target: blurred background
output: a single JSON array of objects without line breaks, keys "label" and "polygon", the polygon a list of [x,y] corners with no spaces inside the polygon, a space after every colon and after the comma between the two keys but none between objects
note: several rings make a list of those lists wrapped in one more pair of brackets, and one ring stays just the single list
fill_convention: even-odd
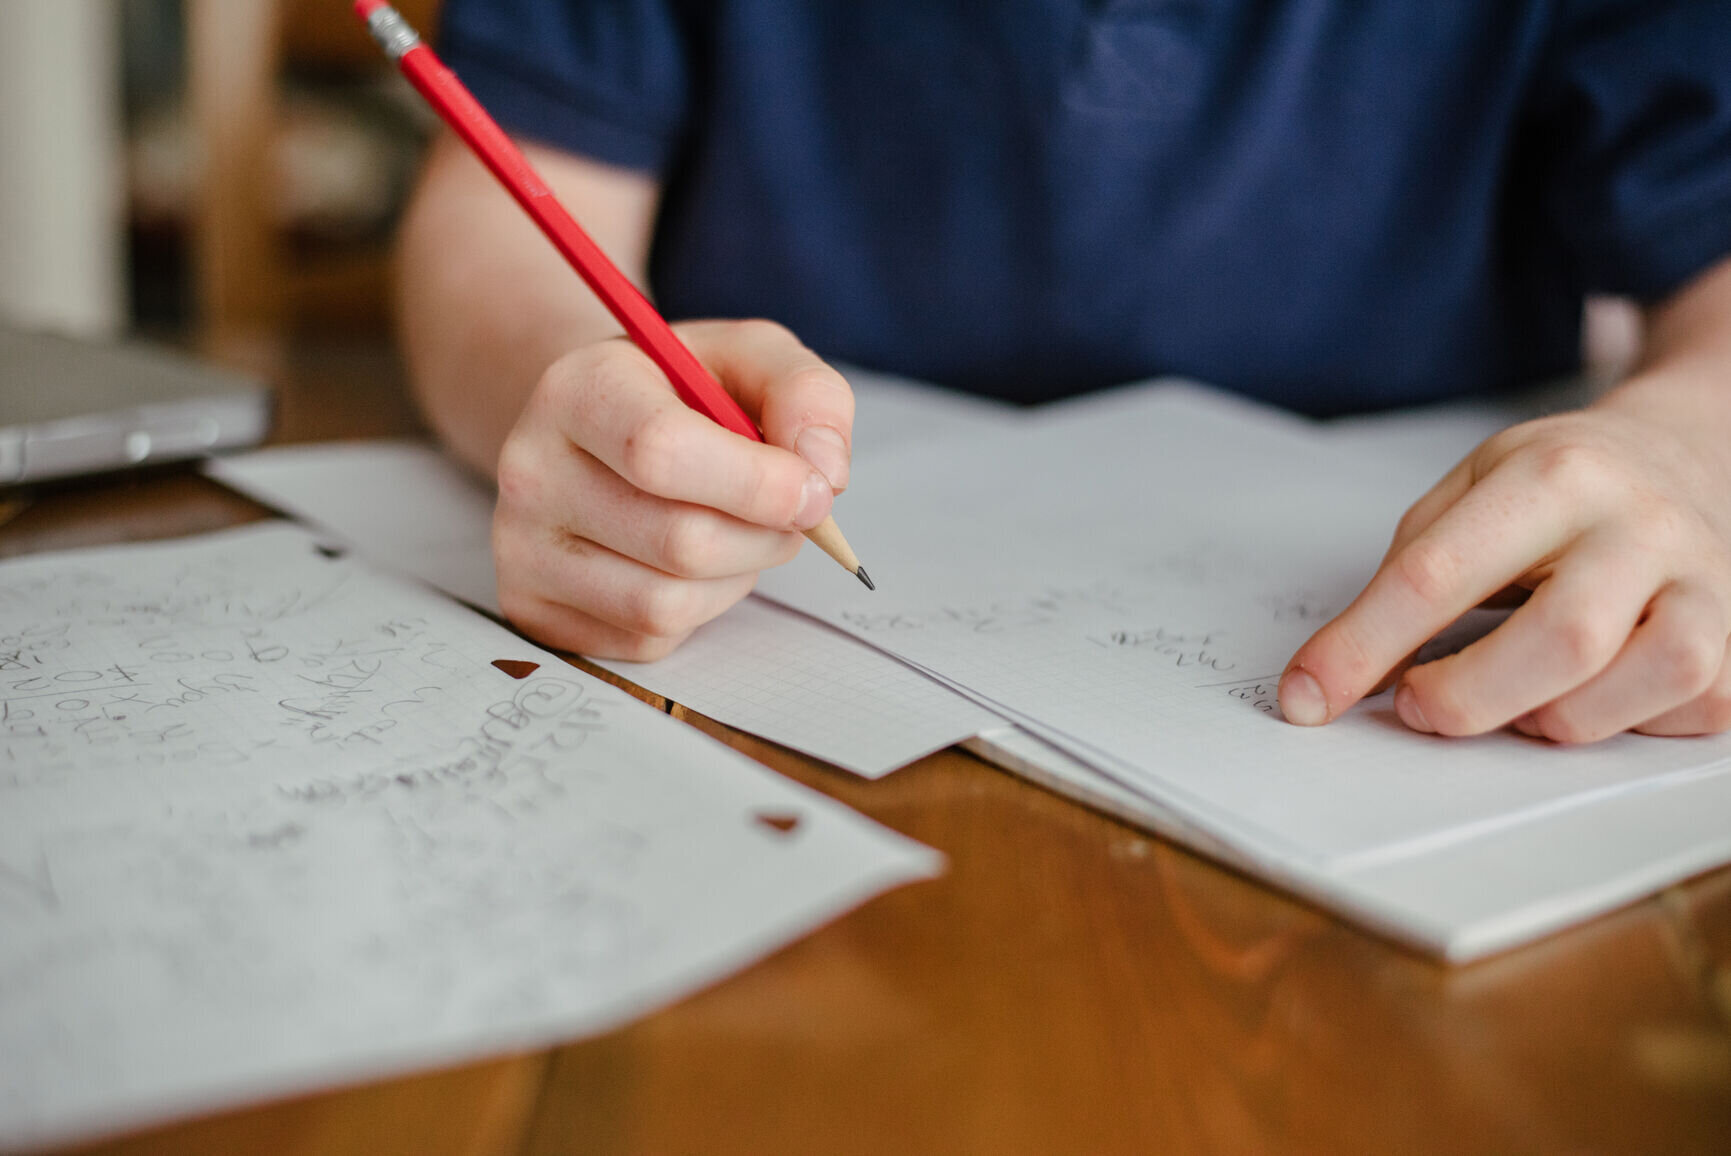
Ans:
[{"label": "blurred background", "polygon": [[[390,339],[389,242],[433,121],[354,18],[348,0],[0,0],[0,317],[97,338],[140,335],[297,386],[283,397],[281,422],[293,436],[319,436],[320,414],[340,405],[347,428],[390,432],[412,423]],[[398,0],[397,7],[427,35],[436,30],[435,0]]]},{"label": "blurred background", "polygon": [[[395,432],[417,426],[389,338],[389,242],[431,128],[431,115],[389,66],[351,14],[349,0],[0,0],[0,317],[95,336],[142,334],[263,375],[280,385],[279,440]],[[1588,357],[1602,368],[1630,358],[1639,332],[1636,314],[1627,304],[1597,301],[1589,306]],[[437,0],[398,0],[398,6],[426,36],[437,30]]]}]

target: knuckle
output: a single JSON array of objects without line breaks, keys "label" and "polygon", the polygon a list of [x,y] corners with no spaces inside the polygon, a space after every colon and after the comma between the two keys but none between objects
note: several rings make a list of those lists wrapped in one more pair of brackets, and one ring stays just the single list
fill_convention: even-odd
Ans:
[{"label": "knuckle", "polygon": [[1547,488],[1570,495],[1586,495],[1599,492],[1614,480],[1615,468],[1608,456],[1598,447],[1582,440],[1560,440],[1538,449],[1534,462],[1535,473],[1540,483]]},{"label": "knuckle", "polygon": [[1531,442],[1535,432],[1535,422],[1523,422],[1506,428],[1495,433],[1483,441],[1475,454],[1489,461],[1499,461]]},{"label": "knuckle", "polygon": [[798,366],[787,373],[782,382],[783,388],[804,397],[820,398],[840,404],[850,416],[852,409],[851,393],[844,380],[837,372],[814,357],[811,361]]},{"label": "knuckle", "polygon": [[1433,696],[1428,703],[1421,703],[1420,708],[1436,734],[1452,737],[1467,736],[1479,733],[1488,728],[1480,724],[1473,714],[1454,701],[1438,696]]},{"label": "knuckle", "polygon": [[580,431],[606,428],[605,419],[628,399],[641,397],[654,386],[643,357],[624,337],[606,340],[584,348],[559,365],[560,377],[551,404],[571,417],[574,428]]},{"label": "knuckle", "polygon": [[543,471],[536,467],[532,450],[521,439],[511,438],[503,444],[495,468],[495,478],[500,506],[511,508],[518,508],[535,504],[541,491]]},{"label": "knuckle", "polygon": [[1323,627],[1305,647],[1315,665],[1324,668],[1343,686],[1368,690],[1384,672],[1385,663],[1379,662],[1373,653],[1371,642],[1358,622],[1340,621]]},{"label": "knuckle", "polygon": [[1433,693],[1428,696],[1420,696],[1419,707],[1425,719],[1437,734],[1451,737],[1475,734],[1482,729],[1468,710],[1450,696]]},{"label": "knuckle", "polygon": [[791,525],[800,511],[804,498],[805,475],[796,470],[771,468],[766,464],[764,468],[755,471],[748,482],[744,505],[748,518],[762,525],[780,527]]},{"label": "knuckle", "polygon": [[585,350],[562,357],[550,365],[541,373],[525,405],[525,409],[553,409],[568,403],[583,375],[583,364],[589,359]]},{"label": "knuckle", "polygon": [[1617,637],[1614,624],[1597,615],[1581,613],[1574,613],[1559,616],[1547,626],[1552,646],[1567,670],[1575,672],[1598,671],[1617,653],[1621,639]]},{"label": "knuckle", "polygon": [[1659,676],[1666,689],[1676,694],[1694,696],[1710,690],[1718,674],[1724,654],[1724,646],[1699,632],[1677,633],[1661,641],[1659,649]]},{"label": "knuckle", "polygon": [[620,394],[637,392],[642,388],[645,366],[635,347],[623,337],[615,337],[586,347],[572,377],[572,383],[603,401],[611,401]]},{"label": "knuckle", "polygon": [[1451,679],[1431,674],[1427,678],[1425,668],[1416,668],[1409,673],[1408,680],[1425,721],[1440,735],[1453,736],[1474,734],[1490,728],[1490,723],[1482,723],[1470,706],[1461,699]]},{"label": "knuckle", "polygon": [[535,399],[537,403],[572,411],[580,420],[601,412],[623,395],[636,389],[642,368],[633,363],[632,356],[622,342],[609,340],[584,347],[555,363],[543,376],[538,386]]},{"label": "knuckle", "polygon": [[620,472],[625,479],[638,489],[653,493],[664,493],[676,477],[680,456],[677,415],[668,407],[658,407],[642,417],[626,433],[620,451]]},{"label": "knuckle", "polygon": [[1452,549],[1435,541],[1420,539],[1408,545],[1398,556],[1395,563],[1395,574],[1422,604],[1431,605],[1447,602],[1459,584],[1462,573],[1462,561]]},{"label": "knuckle", "polygon": [[678,511],[668,516],[662,531],[657,560],[661,568],[671,573],[689,578],[703,576],[712,567],[719,536],[713,519],[695,510]]},{"label": "knuckle", "polygon": [[1554,704],[1535,713],[1534,721],[1539,731],[1546,739],[1562,744],[1583,744],[1593,742],[1607,736],[1608,732],[1565,707]]},{"label": "knuckle", "polygon": [[675,579],[652,579],[638,584],[626,601],[624,627],[635,634],[659,638],[679,636],[698,626],[689,583]]}]

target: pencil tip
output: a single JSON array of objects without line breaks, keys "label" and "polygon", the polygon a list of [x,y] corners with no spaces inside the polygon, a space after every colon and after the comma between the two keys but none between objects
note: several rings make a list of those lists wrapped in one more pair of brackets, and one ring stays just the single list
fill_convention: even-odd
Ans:
[{"label": "pencil tip", "polygon": [[876,587],[863,566],[859,566],[855,571],[856,575],[865,586],[870,590],[875,591]]}]

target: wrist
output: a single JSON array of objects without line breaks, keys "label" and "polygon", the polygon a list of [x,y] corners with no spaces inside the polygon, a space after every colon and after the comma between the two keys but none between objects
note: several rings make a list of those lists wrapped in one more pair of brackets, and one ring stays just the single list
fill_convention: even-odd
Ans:
[{"label": "wrist", "polygon": [[1624,415],[1704,437],[1724,439],[1731,438],[1731,361],[1715,357],[1699,356],[1668,359],[1664,364],[1642,367],[1588,407],[1601,412]]},{"label": "wrist", "polygon": [[1589,410],[1622,423],[1644,428],[1705,471],[1710,489],[1731,498],[1731,364],[1717,363],[1712,359],[1677,360],[1637,372],[1592,405]]}]

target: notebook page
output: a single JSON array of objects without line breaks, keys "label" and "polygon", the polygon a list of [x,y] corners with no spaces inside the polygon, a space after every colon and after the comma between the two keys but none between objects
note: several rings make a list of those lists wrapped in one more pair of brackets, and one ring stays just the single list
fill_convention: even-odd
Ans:
[{"label": "notebook page", "polygon": [[1163,390],[1100,414],[1082,413],[927,453],[911,449],[877,485],[851,496],[849,532],[881,545],[872,569],[887,576],[872,595],[831,584],[810,558],[765,575],[759,589],[919,665],[1204,825],[1274,854],[1342,868],[1413,854],[1707,767],[1726,768],[1731,737],[1682,742],[1629,735],[1586,747],[1554,747],[1507,733],[1458,740],[1415,735],[1399,724],[1386,697],[1368,702],[1328,728],[1299,729],[1278,721],[1273,682],[1296,647],[1348,602],[1374,570],[1401,510],[1435,479],[1385,463],[1368,466],[1304,431],[1243,419],[1242,407],[1193,390]]}]

